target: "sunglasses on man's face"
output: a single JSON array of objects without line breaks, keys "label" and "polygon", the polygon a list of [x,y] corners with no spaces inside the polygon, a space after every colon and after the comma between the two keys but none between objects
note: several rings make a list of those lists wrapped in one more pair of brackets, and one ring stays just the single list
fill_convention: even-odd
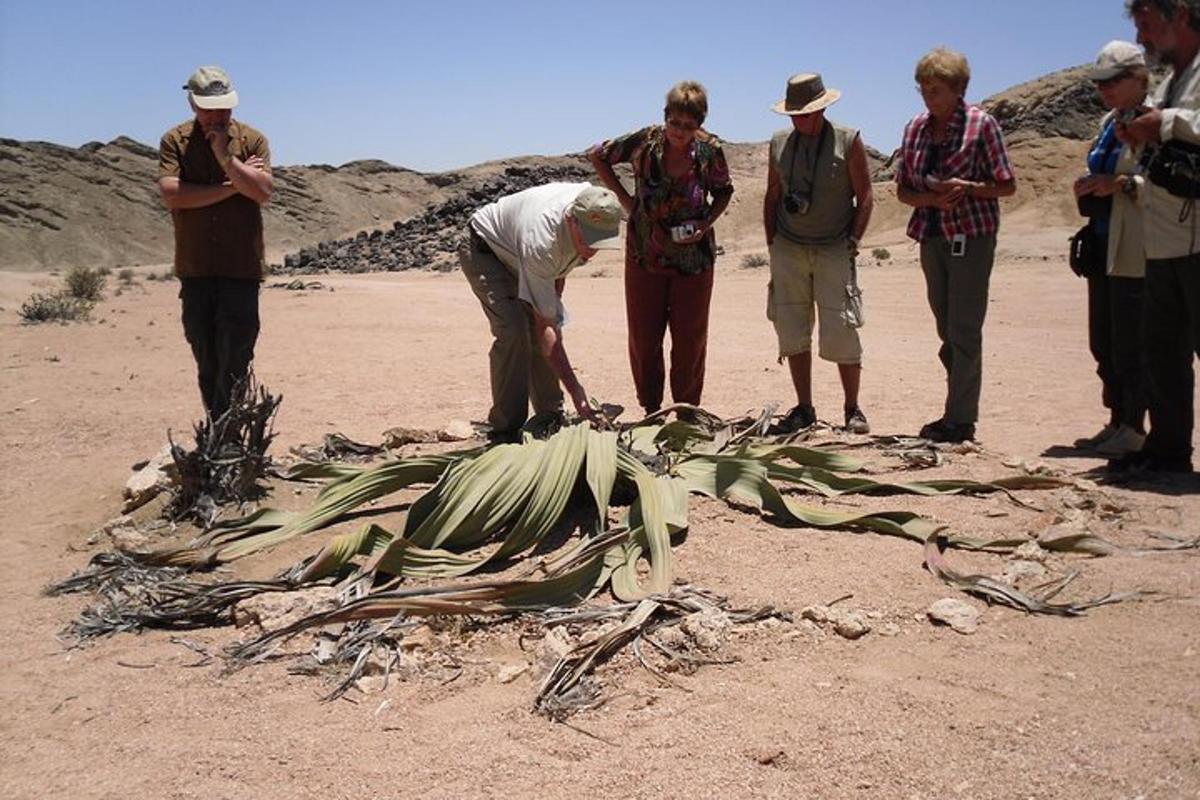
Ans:
[{"label": "sunglasses on man's face", "polygon": [[666,120],[667,125],[672,128],[685,132],[694,132],[699,129],[699,125],[694,122],[685,122],[675,118],[668,117]]},{"label": "sunglasses on man's face", "polygon": [[1095,86],[1099,89],[1107,89],[1115,85],[1129,77],[1130,73],[1126,72],[1121,73],[1108,79],[1094,81]]}]

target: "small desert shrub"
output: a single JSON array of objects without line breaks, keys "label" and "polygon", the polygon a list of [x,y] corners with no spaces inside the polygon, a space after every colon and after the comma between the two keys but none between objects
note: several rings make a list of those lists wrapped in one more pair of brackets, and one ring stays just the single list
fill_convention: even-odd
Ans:
[{"label": "small desert shrub", "polygon": [[76,267],[69,272],[65,279],[67,287],[66,291],[71,297],[90,302],[95,302],[101,299],[106,282],[105,276],[98,271],[85,267]]},{"label": "small desert shrub", "polygon": [[111,268],[106,266],[98,268],[97,273],[101,276],[109,276],[112,272]]},{"label": "small desert shrub", "polygon": [[878,262],[888,261],[891,257],[890,252],[885,248],[874,248],[871,252],[872,257]]},{"label": "small desert shrub", "polygon": [[130,268],[122,268],[117,275],[118,279],[122,284],[129,285],[133,284],[135,277],[135,271]]},{"label": "small desert shrub", "polygon": [[53,321],[67,322],[88,319],[93,303],[74,296],[65,291],[52,294],[35,294],[22,304],[19,314],[24,322],[30,324]]},{"label": "small desert shrub", "polygon": [[769,264],[769,259],[761,253],[754,253],[744,256],[741,262],[742,268],[760,268]]}]

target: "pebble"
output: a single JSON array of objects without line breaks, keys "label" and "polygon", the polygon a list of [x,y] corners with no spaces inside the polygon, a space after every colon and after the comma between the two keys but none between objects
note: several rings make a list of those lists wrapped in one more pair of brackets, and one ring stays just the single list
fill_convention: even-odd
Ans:
[{"label": "pebble", "polygon": [[927,610],[927,615],[934,623],[947,625],[960,634],[969,635],[976,632],[980,617],[980,612],[973,606],[956,598],[943,598],[933,603]]}]

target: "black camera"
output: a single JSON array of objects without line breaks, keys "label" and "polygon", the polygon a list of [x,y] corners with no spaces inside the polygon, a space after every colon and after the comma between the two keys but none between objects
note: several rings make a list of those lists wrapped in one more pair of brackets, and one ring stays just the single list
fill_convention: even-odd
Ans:
[{"label": "black camera", "polygon": [[811,207],[811,198],[810,194],[797,191],[791,191],[784,196],[784,206],[788,213],[793,214],[804,215],[808,213]]}]

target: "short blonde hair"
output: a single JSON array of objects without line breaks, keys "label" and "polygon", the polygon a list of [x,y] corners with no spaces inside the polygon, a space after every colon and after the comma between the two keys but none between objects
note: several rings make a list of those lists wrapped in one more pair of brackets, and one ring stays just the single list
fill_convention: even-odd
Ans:
[{"label": "short blonde hair", "polygon": [[707,114],[708,106],[706,90],[701,84],[695,81],[685,80],[674,85],[667,94],[664,115],[668,115],[672,112],[684,113],[694,117],[698,125],[703,125]]},{"label": "short blonde hair", "polygon": [[965,94],[970,78],[970,70],[966,57],[958,52],[939,47],[929,52],[918,61],[915,71],[915,80],[920,86],[931,80],[941,80],[959,92]]}]

